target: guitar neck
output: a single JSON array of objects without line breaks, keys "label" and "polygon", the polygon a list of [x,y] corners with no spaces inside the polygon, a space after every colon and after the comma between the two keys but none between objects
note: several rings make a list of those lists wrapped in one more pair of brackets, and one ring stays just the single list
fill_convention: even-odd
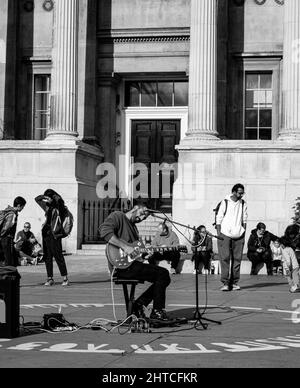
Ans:
[{"label": "guitar neck", "polygon": [[153,253],[160,252],[178,251],[180,251],[178,250],[183,249],[183,247],[171,246],[169,247],[157,247],[141,248],[140,251],[142,253],[146,253],[150,251],[155,252]]}]

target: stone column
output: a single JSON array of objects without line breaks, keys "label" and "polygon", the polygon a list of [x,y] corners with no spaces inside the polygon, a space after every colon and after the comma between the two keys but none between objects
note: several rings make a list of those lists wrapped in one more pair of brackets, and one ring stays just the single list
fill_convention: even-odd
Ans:
[{"label": "stone column", "polygon": [[282,140],[300,140],[300,57],[300,4],[299,0],[285,0],[284,11],[284,46],[283,69],[283,112],[282,127],[279,139]]},{"label": "stone column", "polygon": [[17,38],[17,18],[18,2],[15,0],[1,0],[0,11],[0,81],[0,140],[12,140],[15,138],[16,120],[16,76]]},{"label": "stone column", "polygon": [[190,54],[189,87],[189,129],[185,141],[192,142],[207,140],[217,140],[218,133],[216,128],[217,124],[217,0],[191,0],[191,31]]},{"label": "stone column", "polygon": [[54,35],[53,58],[53,65],[51,93],[51,124],[47,139],[51,139],[59,137],[67,139],[76,137],[78,136],[77,127],[77,98],[78,58],[78,36],[79,0],[56,0],[55,5],[55,20]]}]

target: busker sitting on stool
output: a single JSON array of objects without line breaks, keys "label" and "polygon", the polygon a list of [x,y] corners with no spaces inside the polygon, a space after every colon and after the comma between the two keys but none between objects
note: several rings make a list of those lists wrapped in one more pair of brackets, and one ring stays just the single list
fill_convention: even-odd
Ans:
[{"label": "busker sitting on stool", "polygon": [[248,259],[252,262],[251,275],[258,275],[259,271],[263,268],[264,264],[266,264],[268,276],[273,276],[273,263],[272,252],[270,246],[272,241],[277,241],[278,237],[267,231],[265,223],[259,223],[256,229],[253,230],[248,241],[248,251],[247,255]]},{"label": "busker sitting on stool", "polygon": [[[175,232],[171,231],[164,221],[158,227],[158,231],[153,240],[152,245],[154,247],[175,247],[179,245],[179,239]],[[166,251],[162,253],[157,252],[152,255],[148,260],[151,265],[157,265],[161,261],[165,260],[171,263],[171,270],[172,274],[180,274],[180,270],[178,266],[181,256],[179,251]]]},{"label": "busker sitting on stool", "polygon": [[[147,307],[153,300],[153,309],[150,316],[150,320],[161,322],[168,322],[169,320],[165,310],[166,296],[166,290],[171,281],[169,271],[164,268],[135,260],[131,264],[127,269],[116,269],[115,272],[116,277],[121,280],[132,279],[151,282],[152,284],[135,302],[133,308],[134,314],[139,318],[144,318],[144,306]],[[119,211],[112,213],[104,222],[100,227],[100,236],[108,243],[123,250],[126,255],[131,255],[135,252],[135,248],[131,244],[141,240],[136,225],[146,219],[149,215],[146,208],[142,205],[138,205],[125,214]]]},{"label": "busker sitting on stool", "polygon": [[[194,254],[191,260],[195,262],[195,267],[194,274],[198,273],[202,274],[202,269],[204,266],[204,273],[209,274],[211,263],[211,258],[213,253],[212,240],[210,236],[208,236],[205,226],[201,225],[197,229],[194,233],[192,250]],[[194,247],[197,246],[197,248]]]},{"label": "busker sitting on stool", "polygon": [[34,235],[31,231],[31,225],[29,222],[25,222],[23,231],[18,232],[15,243],[15,248],[17,252],[20,265],[36,265],[42,261],[43,251],[41,246],[36,239]]}]

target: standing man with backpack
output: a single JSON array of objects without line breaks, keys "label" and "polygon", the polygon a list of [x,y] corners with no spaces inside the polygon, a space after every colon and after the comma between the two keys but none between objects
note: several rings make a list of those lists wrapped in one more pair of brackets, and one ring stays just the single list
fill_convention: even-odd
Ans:
[{"label": "standing man with backpack", "polygon": [[[225,285],[220,289],[223,291],[230,291],[232,285],[232,291],[238,291],[242,288],[238,285],[240,278],[240,270],[243,254],[243,250],[245,242],[245,237],[248,215],[246,202],[241,198],[245,195],[244,185],[238,184],[233,187],[231,195],[220,203],[216,216],[216,225],[218,236],[222,238],[218,242],[218,249],[220,258],[221,270],[221,282]],[[232,261],[231,275],[230,272],[230,261]]]},{"label": "standing man with backpack", "polygon": [[53,271],[53,258],[54,258],[58,266],[60,273],[63,278],[62,286],[69,286],[68,274],[65,259],[62,250],[62,239],[68,236],[71,231],[73,223],[73,217],[65,205],[64,201],[60,195],[50,188],[43,194],[34,199],[45,212],[46,220],[42,228],[44,259],[46,266],[47,274],[48,278],[44,286],[54,286]]},{"label": "standing man with backpack", "polygon": [[15,253],[14,246],[14,240],[16,232],[18,215],[24,208],[26,204],[26,200],[22,197],[18,197],[14,200],[13,207],[9,206],[4,210],[0,211],[0,246],[5,262],[5,266],[17,266],[17,257]]}]

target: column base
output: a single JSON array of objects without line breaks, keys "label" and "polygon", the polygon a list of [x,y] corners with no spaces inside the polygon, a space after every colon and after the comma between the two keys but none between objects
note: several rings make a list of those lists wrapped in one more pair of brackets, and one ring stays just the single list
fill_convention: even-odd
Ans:
[{"label": "column base", "polygon": [[43,141],[57,141],[57,140],[61,141],[68,140],[76,140],[78,137],[79,136],[77,132],[56,131],[55,131],[50,131],[52,132],[48,132],[47,135],[46,139]]},{"label": "column base", "polygon": [[205,142],[219,141],[221,139],[218,137],[218,133],[210,132],[198,132],[196,133],[190,133],[192,134],[187,133],[186,136],[181,142],[182,145],[194,145],[198,143]]},{"label": "column base", "polygon": [[300,141],[300,127],[299,130],[285,131],[280,133],[279,138],[278,136],[278,141],[295,142],[299,143]]}]

